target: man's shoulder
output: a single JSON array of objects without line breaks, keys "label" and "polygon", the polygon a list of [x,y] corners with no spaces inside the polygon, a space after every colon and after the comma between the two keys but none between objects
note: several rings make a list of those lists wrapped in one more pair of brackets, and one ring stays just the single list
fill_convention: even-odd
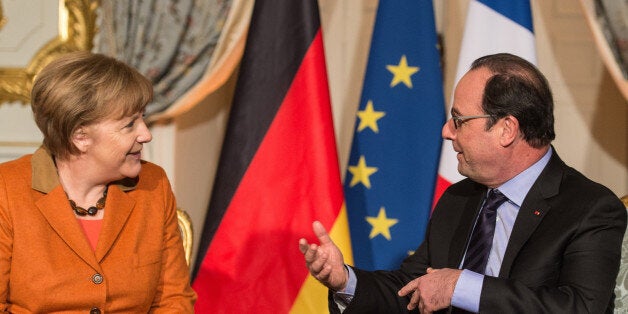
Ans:
[{"label": "man's shoulder", "polygon": [[473,200],[477,199],[479,203],[481,195],[486,191],[486,186],[473,181],[473,180],[466,178],[451,185],[446,189],[440,197],[433,212],[434,215],[440,208],[451,208],[449,207],[461,208],[462,204],[466,204],[469,200]]},{"label": "man's shoulder", "polygon": [[583,190],[590,191],[586,193],[593,193],[612,194],[612,192],[604,185],[591,179],[576,169],[567,164],[555,153],[552,159],[546,167],[547,173],[542,173],[538,180],[552,180],[548,177],[560,175],[560,193],[568,192],[572,190]]},{"label": "man's shoulder", "polygon": [[590,207],[594,204],[600,205],[604,204],[623,212],[625,209],[618,197],[609,188],[602,184],[593,180],[574,168],[568,165],[558,158],[554,162],[550,161],[545,172],[541,174],[537,181],[533,187],[541,195],[556,207],[568,208],[572,212],[577,212],[579,207],[583,212],[590,212]]},{"label": "man's shoulder", "polygon": [[453,184],[446,189],[445,194],[454,195],[465,196],[469,196],[486,190],[486,186],[476,182],[468,178],[466,178]]},{"label": "man's shoulder", "polygon": [[561,187],[560,194],[567,194],[575,198],[598,198],[604,196],[612,196],[617,198],[615,194],[606,186],[586,176],[577,170],[569,166],[565,166],[565,170],[561,182]]}]

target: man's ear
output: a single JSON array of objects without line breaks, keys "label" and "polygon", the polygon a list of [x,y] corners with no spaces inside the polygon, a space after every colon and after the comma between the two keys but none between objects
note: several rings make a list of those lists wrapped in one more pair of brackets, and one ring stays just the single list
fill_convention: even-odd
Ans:
[{"label": "man's ear", "polygon": [[85,153],[90,145],[91,143],[91,139],[85,127],[80,127],[76,129],[72,135],[72,141],[73,143],[78,149],[81,153]]},{"label": "man's ear", "polygon": [[500,138],[500,144],[504,147],[511,145],[520,135],[519,122],[514,116],[508,115],[500,120],[501,131]]}]

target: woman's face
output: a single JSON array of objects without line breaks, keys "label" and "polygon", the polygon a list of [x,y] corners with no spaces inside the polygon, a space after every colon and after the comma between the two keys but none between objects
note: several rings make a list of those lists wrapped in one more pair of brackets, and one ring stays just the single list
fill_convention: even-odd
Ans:
[{"label": "woman's face", "polygon": [[140,161],[143,144],[151,141],[152,136],[148,128],[143,119],[143,113],[139,112],[131,116],[120,119],[107,119],[103,121],[89,126],[85,128],[87,143],[83,151],[83,157],[87,159],[93,166],[93,171],[104,178],[113,181],[128,177],[133,178],[139,174],[141,167]]}]

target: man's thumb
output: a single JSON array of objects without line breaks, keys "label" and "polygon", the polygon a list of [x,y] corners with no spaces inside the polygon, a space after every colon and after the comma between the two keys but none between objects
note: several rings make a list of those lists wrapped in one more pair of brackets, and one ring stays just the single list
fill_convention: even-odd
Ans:
[{"label": "man's thumb", "polygon": [[332,242],[332,241],[327,232],[325,228],[322,224],[322,223],[318,221],[314,221],[313,224],[313,229],[316,236],[319,240],[321,245],[326,244]]}]

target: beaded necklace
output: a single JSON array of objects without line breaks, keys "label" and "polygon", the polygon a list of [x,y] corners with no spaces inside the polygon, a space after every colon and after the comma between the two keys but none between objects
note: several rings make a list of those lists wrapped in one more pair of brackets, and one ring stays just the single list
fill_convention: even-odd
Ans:
[{"label": "beaded necklace", "polygon": [[107,194],[108,187],[106,187],[103,193],[103,196],[97,201],[96,205],[90,207],[86,209],[82,207],[76,205],[74,201],[70,199],[69,201],[70,205],[75,213],[79,216],[83,216],[87,215],[94,216],[98,213],[99,210],[104,208]]}]

